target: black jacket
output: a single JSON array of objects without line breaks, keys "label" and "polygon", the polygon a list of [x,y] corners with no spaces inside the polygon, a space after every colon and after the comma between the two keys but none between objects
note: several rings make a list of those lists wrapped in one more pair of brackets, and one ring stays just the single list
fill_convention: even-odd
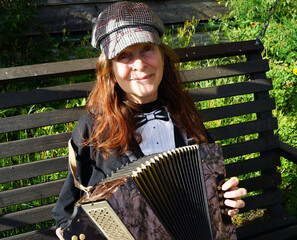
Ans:
[{"label": "black jacket", "polygon": [[[93,148],[91,147],[83,147],[82,142],[84,138],[88,138],[91,133],[94,120],[92,116],[88,114],[84,114],[78,121],[72,135],[72,145],[76,153],[77,171],[76,175],[79,182],[84,186],[93,186],[99,182],[113,171],[130,161],[126,155],[118,156],[110,155],[107,159],[103,159],[99,153],[96,154],[96,159],[94,159]],[[57,202],[52,212],[53,217],[55,218],[57,227],[62,227],[68,220],[72,214],[75,202],[81,198],[84,192],[74,186],[73,176],[69,168],[68,175],[62,189]],[[175,139],[176,147],[180,147],[186,145],[177,128],[175,126]],[[139,147],[139,149],[132,153],[138,158],[144,156]]]}]

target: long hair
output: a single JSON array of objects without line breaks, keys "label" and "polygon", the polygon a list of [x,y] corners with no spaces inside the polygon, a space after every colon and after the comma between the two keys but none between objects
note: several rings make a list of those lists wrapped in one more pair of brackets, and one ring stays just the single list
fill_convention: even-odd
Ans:
[{"label": "long hair", "polygon": [[[141,136],[136,133],[134,114],[138,109],[137,105],[127,100],[125,94],[116,82],[115,76],[112,71],[112,64],[110,59],[109,61],[102,52],[96,64],[96,72],[97,80],[93,89],[89,96],[88,101],[87,110],[94,117],[95,121],[91,136],[84,141],[85,145],[93,145],[95,153],[98,149],[105,159],[110,154],[121,155],[125,153],[128,149],[133,150],[141,141]],[[172,49],[161,43],[160,50],[164,58],[164,67],[163,78],[159,86],[158,93],[158,98],[167,108],[171,117],[178,128],[185,132],[187,136],[193,138],[195,142],[199,144],[207,142],[206,130],[204,126],[200,115],[191,99],[182,89],[180,75],[177,68],[178,58]]]}]

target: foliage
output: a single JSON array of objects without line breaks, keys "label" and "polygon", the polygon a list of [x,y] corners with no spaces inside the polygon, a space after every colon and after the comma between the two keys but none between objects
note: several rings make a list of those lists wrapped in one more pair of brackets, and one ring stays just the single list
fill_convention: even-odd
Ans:
[{"label": "foliage", "polygon": [[63,29],[62,36],[53,37],[45,31],[43,22],[36,21],[37,8],[43,5],[43,0],[34,0],[30,1],[18,0],[0,0],[0,67],[7,67],[57,61],[67,60],[71,58],[85,58],[94,56],[94,51],[85,43],[89,42],[90,36],[89,31],[79,42],[73,41],[72,42],[69,36],[70,34],[67,29]]},{"label": "foliage", "polygon": [[[297,89],[296,74],[297,52],[297,12],[294,1],[283,0],[279,0],[276,10],[272,17],[266,34],[262,41],[265,48],[264,57],[270,60],[271,71],[267,73],[269,77],[273,79],[274,89],[271,94],[277,99],[277,113],[283,113],[291,115],[296,114],[297,108]],[[238,41],[255,39],[260,31],[266,18],[268,17],[271,4],[276,0],[267,0],[263,1],[257,0],[248,1],[240,0],[236,1],[230,0],[225,3],[232,9],[228,18],[223,19],[220,31],[224,31],[231,41]],[[230,18],[234,20],[230,23]]]},{"label": "foliage", "polygon": [[[50,46],[52,45],[52,39],[49,34],[45,33],[43,30],[42,25],[36,23],[35,18],[35,10],[37,6],[37,0],[30,1],[18,0],[0,0],[0,53],[1,51],[0,60],[0,67],[4,67],[22,65],[52,60],[52,54]],[[40,35],[35,37],[29,36],[26,34],[33,30],[40,33]]]}]

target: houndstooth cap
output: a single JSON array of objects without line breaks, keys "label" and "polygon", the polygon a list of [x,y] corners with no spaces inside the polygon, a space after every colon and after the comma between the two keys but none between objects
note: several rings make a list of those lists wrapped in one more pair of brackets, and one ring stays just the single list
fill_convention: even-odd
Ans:
[{"label": "houndstooth cap", "polygon": [[161,43],[161,38],[165,30],[165,27],[160,19],[145,3],[135,2],[121,1],[123,2],[118,2],[110,6],[101,12],[98,17],[97,22],[93,29],[92,36],[92,46],[99,49],[100,48],[105,54],[108,59],[112,59],[118,54],[126,48],[132,45],[140,43],[150,43],[160,45]]}]

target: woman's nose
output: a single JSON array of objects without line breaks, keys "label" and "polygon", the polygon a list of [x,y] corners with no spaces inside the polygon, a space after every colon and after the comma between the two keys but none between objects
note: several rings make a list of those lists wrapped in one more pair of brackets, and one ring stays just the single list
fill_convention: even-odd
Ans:
[{"label": "woman's nose", "polygon": [[142,70],[145,66],[146,65],[142,58],[141,57],[137,57],[133,62],[133,67],[132,65],[133,70]]}]

